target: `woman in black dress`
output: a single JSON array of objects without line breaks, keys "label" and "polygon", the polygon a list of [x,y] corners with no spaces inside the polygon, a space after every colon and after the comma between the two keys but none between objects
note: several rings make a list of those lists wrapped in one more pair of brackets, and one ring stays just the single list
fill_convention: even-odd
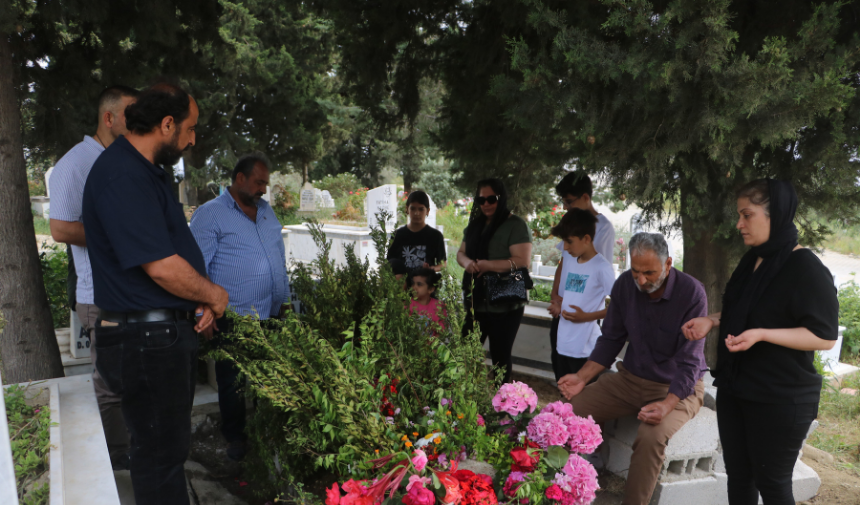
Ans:
[{"label": "woman in black dress", "polygon": [[797,229],[793,223],[797,206],[797,196],[790,182],[760,179],[747,184],[738,192],[737,209],[740,216],[736,226],[750,250],[744,255],[726,286],[721,313],[690,320],[681,328],[689,340],[703,339],[714,326],[719,328],[718,362],[713,372],[718,389],[717,404],[718,424],[728,478],[729,505],[756,505],[759,492],[765,505],[795,505],[792,490],[792,472],[810,425],[817,415],[822,379],[813,366],[814,351],[831,349],[838,337],[838,303],[831,273],[812,252],[798,245]]}]

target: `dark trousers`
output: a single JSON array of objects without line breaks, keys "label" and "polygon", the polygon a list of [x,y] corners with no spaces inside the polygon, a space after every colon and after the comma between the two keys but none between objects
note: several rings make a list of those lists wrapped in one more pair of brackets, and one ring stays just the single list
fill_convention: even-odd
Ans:
[{"label": "dark trousers", "polygon": [[[577,373],[587,362],[589,358],[580,358],[570,357],[562,355],[557,352],[558,332],[560,318],[557,317],[552,320],[550,331],[551,351],[551,361],[553,370],[557,381],[565,375]],[[596,377],[589,383],[592,383],[598,378]]]},{"label": "dark trousers", "polygon": [[[245,377],[241,375],[239,368],[232,361],[222,360],[215,363],[216,379],[218,386],[219,406],[222,424],[221,431],[227,442],[244,441],[248,438],[245,434],[246,412],[245,396],[242,392]],[[215,323],[221,332],[228,333],[232,330],[227,318],[222,318]],[[217,332],[212,344],[219,346],[221,342]]]},{"label": "dark trousers", "polygon": [[740,399],[720,387],[716,401],[719,431],[728,478],[729,505],[757,505],[759,492],[765,505],[795,505],[792,489],[792,473],[802,445],[812,421],[817,417],[818,404],[767,404]]},{"label": "dark trousers", "polygon": [[111,391],[122,396],[121,408],[130,436],[130,468],[136,503],[140,505],[185,505],[189,504],[184,467],[190,448],[190,417],[195,389],[198,347],[198,338],[191,321],[152,323],[121,323],[117,326],[98,320],[97,327],[98,371]]},{"label": "dark trousers", "polygon": [[489,338],[491,359],[494,367],[503,366],[506,371],[502,382],[507,383],[511,381],[512,365],[512,349],[524,312],[524,307],[504,313],[476,312],[473,319],[471,310],[467,310],[467,314],[463,329],[464,334],[473,330],[475,319],[479,323],[481,335],[481,345]]}]

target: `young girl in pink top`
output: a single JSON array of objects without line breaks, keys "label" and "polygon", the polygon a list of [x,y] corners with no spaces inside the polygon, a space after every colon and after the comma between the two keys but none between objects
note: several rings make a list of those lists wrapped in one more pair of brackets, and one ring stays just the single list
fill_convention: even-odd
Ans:
[{"label": "young girl in pink top", "polygon": [[409,307],[410,314],[426,317],[433,321],[441,327],[445,327],[444,319],[446,312],[443,304],[432,296],[435,291],[436,283],[440,280],[441,275],[430,268],[421,268],[414,271],[410,276],[413,299],[411,301]]}]

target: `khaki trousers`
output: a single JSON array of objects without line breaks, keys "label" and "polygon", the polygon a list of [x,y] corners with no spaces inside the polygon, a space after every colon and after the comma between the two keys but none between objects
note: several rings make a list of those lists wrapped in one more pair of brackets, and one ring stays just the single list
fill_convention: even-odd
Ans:
[{"label": "khaki trousers", "polygon": [[92,304],[85,304],[77,303],[76,312],[84,328],[89,333],[91,355],[93,370],[93,382],[109,454],[113,463],[118,463],[123,461],[129,450],[129,436],[121,408],[121,396],[112,393],[96,369],[96,323],[99,311],[98,307]]},{"label": "khaki trousers", "polygon": [[[703,404],[704,386],[701,380],[696,384],[694,394],[682,400],[658,425],[640,424],[633,448],[622,505],[648,505],[664,463],[665,449],[669,440],[682,426],[696,415]],[[583,417],[591,415],[598,424],[622,417],[638,414],[641,408],[648,404],[666,399],[670,385],[642,379],[630,373],[619,362],[618,373],[601,375],[597,381],[585,387],[583,391],[571,400],[574,413]]]}]

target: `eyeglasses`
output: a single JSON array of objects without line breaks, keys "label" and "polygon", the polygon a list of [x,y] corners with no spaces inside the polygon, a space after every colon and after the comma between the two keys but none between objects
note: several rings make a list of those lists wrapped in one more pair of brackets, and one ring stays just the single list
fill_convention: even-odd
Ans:
[{"label": "eyeglasses", "polygon": [[475,198],[475,202],[480,206],[484,204],[484,203],[488,203],[492,205],[497,203],[499,200],[499,195],[490,195],[492,196],[485,197],[479,196]]}]

